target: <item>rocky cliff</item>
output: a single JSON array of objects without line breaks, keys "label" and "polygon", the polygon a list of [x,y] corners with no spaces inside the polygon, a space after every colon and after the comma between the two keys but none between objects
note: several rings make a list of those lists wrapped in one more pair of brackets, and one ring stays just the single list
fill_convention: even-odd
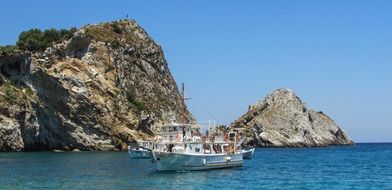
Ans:
[{"label": "rocky cliff", "polygon": [[[0,56],[0,151],[60,150],[125,150],[128,143],[133,142],[138,139],[149,139],[152,134],[151,127],[168,120],[170,115],[178,117],[178,108],[181,100],[177,86],[171,74],[161,49],[136,22],[129,20],[122,20],[113,22],[94,25],[87,25],[76,31],[71,38],[54,44],[43,52],[22,52]],[[192,116],[187,112],[187,119],[192,121]]]},{"label": "rocky cliff", "polygon": [[307,109],[306,105],[300,99],[293,91],[286,89],[278,89],[264,99],[249,107],[249,111],[229,126],[231,128],[244,134],[248,137],[244,145],[262,147],[305,147],[320,146],[343,145],[351,145],[353,142],[337,125],[330,117],[321,112]]}]

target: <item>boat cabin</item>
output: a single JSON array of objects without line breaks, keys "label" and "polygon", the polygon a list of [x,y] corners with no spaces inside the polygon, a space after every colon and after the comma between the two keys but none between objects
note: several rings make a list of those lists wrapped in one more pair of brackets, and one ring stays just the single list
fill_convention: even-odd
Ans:
[{"label": "boat cabin", "polygon": [[192,137],[198,134],[200,130],[200,127],[196,125],[190,124],[169,124],[171,125],[166,125],[160,126],[160,132],[155,136],[157,136],[156,140],[164,143],[167,142],[182,142],[188,140],[188,141],[192,140]]}]

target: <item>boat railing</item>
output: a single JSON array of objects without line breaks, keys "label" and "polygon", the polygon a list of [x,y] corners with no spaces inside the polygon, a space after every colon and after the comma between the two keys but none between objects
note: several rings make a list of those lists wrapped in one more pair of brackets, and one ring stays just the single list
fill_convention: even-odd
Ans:
[{"label": "boat railing", "polygon": [[154,149],[152,150],[165,152],[184,153],[184,152],[191,153],[213,154],[223,154],[221,153],[233,154],[238,151],[235,146],[234,143],[222,142],[208,142],[204,143],[198,142],[180,142],[162,143],[158,143],[158,142],[154,144]]}]

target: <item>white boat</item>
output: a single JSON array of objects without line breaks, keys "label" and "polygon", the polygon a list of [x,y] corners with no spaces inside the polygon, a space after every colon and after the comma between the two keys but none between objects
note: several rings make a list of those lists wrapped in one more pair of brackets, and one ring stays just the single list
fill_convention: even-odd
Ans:
[{"label": "white boat", "polygon": [[[182,99],[181,106],[179,109],[180,115],[180,123],[171,123],[173,124],[159,126],[152,145],[149,149],[152,150],[152,157],[156,166],[159,171],[176,171],[199,170],[238,167],[243,165],[243,152],[237,148],[241,146],[242,142],[245,140],[245,136],[241,138],[236,132],[230,132],[228,133],[223,129],[211,127],[212,122],[209,122],[209,131],[203,136],[200,132],[200,126],[193,124],[184,124],[186,119],[184,118],[185,108],[184,85],[183,83],[181,95]],[[133,150],[130,152],[138,152]]]},{"label": "white boat", "polygon": [[199,129],[196,125],[184,124],[173,124],[171,125],[161,126],[162,132],[158,135],[152,151],[153,158],[159,171],[178,171],[199,170],[225,168],[243,166],[243,155],[241,151],[236,149],[236,140],[239,139],[236,133],[232,132],[225,135],[214,134],[214,135],[201,136],[198,133]]},{"label": "white boat", "polygon": [[243,156],[243,159],[252,159],[253,157],[254,152],[255,148],[250,148],[252,149],[242,149],[241,152]]},{"label": "white boat", "polygon": [[151,159],[152,157],[152,153],[151,151],[152,147],[152,143],[145,141],[141,141],[136,144],[136,146],[128,146],[128,152],[131,158],[136,159]]},{"label": "white boat", "polygon": [[128,147],[128,152],[131,158],[134,159],[148,159],[152,158],[152,155],[151,150],[148,150],[144,148],[140,147],[136,147],[132,148],[129,146]]}]

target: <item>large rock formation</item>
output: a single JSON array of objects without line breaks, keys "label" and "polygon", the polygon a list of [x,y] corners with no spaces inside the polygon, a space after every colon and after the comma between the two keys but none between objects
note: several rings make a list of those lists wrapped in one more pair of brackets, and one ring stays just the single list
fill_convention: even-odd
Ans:
[{"label": "large rock formation", "polygon": [[[0,151],[41,150],[52,150],[56,149],[67,150],[77,149],[84,150],[124,150],[129,142],[133,142],[138,139],[147,139],[152,136],[151,126],[170,120],[169,116],[178,116],[178,108],[181,100],[177,86],[171,74],[161,49],[136,22],[129,20],[120,20],[115,22],[84,26],[74,34],[70,40],[65,40],[48,48],[42,53],[26,52],[10,55],[0,55]],[[192,116],[187,112],[187,119],[192,121]]]},{"label": "large rock formation", "polygon": [[263,147],[303,147],[320,146],[343,145],[351,145],[353,142],[337,125],[333,120],[323,113],[307,109],[306,106],[293,91],[286,89],[278,89],[268,96],[262,101],[257,102],[255,105],[249,107],[248,112],[232,123],[230,127],[235,130],[247,135],[247,139],[244,145]]}]

